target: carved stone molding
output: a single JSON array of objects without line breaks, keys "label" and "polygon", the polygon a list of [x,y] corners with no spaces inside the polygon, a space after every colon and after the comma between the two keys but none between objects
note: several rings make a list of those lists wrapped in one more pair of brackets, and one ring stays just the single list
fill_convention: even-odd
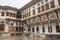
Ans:
[{"label": "carved stone molding", "polygon": [[40,22],[40,18],[39,17],[35,17],[35,22]]},{"label": "carved stone molding", "polygon": [[56,13],[55,12],[51,12],[49,15],[49,20],[53,20],[57,19]]},{"label": "carved stone molding", "polygon": [[30,24],[30,20],[26,20],[26,23],[29,24]]},{"label": "carved stone molding", "polygon": [[48,16],[45,15],[41,16],[41,18],[42,22],[47,21],[48,21],[47,17]]},{"label": "carved stone molding", "polygon": [[30,20],[30,24],[34,23],[34,18],[31,18]]}]

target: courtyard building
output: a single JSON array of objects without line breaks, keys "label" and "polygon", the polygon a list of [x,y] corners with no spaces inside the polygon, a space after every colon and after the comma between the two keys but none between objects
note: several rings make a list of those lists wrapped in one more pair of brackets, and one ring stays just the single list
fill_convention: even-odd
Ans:
[{"label": "courtyard building", "polygon": [[0,36],[7,36],[5,35],[10,36],[12,37],[13,36],[24,36],[22,37],[23,39],[23,40],[27,39],[25,40],[58,40],[59,39],[60,40],[60,0],[33,0],[21,8],[19,9],[14,8],[7,6],[0,6],[0,32],[2,35]]},{"label": "courtyard building", "polygon": [[10,36],[12,36],[17,34],[21,34],[23,31],[23,27],[21,26],[22,24],[20,21],[20,19],[16,18],[17,14],[17,11],[18,9],[7,6],[0,6],[0,32],[1,36],[7,36],[5,35]]},{"label": "courtyard building", "polygon": [[60,38],[60,0],[33,0],[33,1],[27,4],[20,9],[22,11],[19,13],[22,13],[22,20],[25,22],[24,27],[25,28],[24,31],[25,33],[29,33],[34,35],[37,36],[42,36],[44,38],[48,38],[45,40],[48,40],[50,38],[56,38],[56,39]]}]

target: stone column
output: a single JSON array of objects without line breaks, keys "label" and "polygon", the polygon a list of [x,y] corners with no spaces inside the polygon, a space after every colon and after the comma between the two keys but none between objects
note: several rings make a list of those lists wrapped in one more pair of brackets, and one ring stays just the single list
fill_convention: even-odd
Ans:
[{"label": "stone column", "polygon": [[42,25],[39,25],[39,30],[41,34],[42,32]]},{"label": "stone column", "polygon": [[54,33],[55,35],[56,31],[56,23],[51,23],[52,29],[52,33]]},{"label": "stone column", "polygon": [[6,16],[6,13],[8,12],[5,12],[4,16]]},{"label": "stone column", "polygon": [[32,26],[31,28],[31,34],[32,32]]},{"label": "stone column", "polygon": [[34,30],[35,28],[34,33],[36,33],[36,24],[34,28]]},{"label": "stone column", "polygon": [[45,26],[45,33],[48,33],[48,24],[43,25]]}]

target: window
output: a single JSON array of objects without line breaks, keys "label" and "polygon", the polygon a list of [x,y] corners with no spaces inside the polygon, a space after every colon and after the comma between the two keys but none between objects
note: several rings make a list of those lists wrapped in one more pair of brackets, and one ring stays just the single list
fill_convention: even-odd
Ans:
[{"label": "window", "polygon": [[40,13],[40,6],[38,9],[38,13]]},{"label": "window", "polygon": [[4,16],[4,12],[2,12],[1,16]]},{"label": "window", "polygon": [[46,6],[46,10],[50,9],[49,8],[49,3],[48,3],[44,6]]},{"label": "window", "polygon": [[26,17],[28,17],[28,13],[26,13]]},{"label": "window", "polygon": [[23,32],[23,27],[19,27],[19,32]]},{"label": "window", "polygon": [[16,32],[20,31],[19,30],[18,26],[17,28],[16,26]]},{"label": "window", "polygon": [[48,32],[52,32],[52,26],[49,27],[48,25]]},{"label": "window", "polygon": [[39,27],[37,27],[37,33],[39,31]]},{"label": "window", "polygon": [[43,1],[40,3],[43,4]]},{"label": "window", "polygon": [[29,16],[31,16],[30,11],[28,15]]},{"label": "window", "polygon": [[56,32],[60,32],[60,27],[58,23],[56,23]]},{"label": "window", "polygon": [[43,32],[45,32],[45,27],[43,27]]},{"label": "window", "polygon": [[54,1],[52,1],[51,3],[50,1],[51,8],[54,8],[55,6]]},{"label": "window", "polygon": [[16,14],[13,14],[13,17],[16,17]]},{"label": "window", "polygon": [[1,23],[4,23],[4,21],[1,21]]},{"label": "window", "polygon": [[30,29],[27,30],[30,31]]},{"label": "window", "polygon": [[26,14],[23,14],[23,18],[26,18]]},{"label": "window", "polygon": [[52,33],[52,26],[50,26],[51,31]]},{"label": "window", "polygon": [[30,12],[30,9],[29,10]]},{"label": "window", "polygon": [[32,32],[34,32],[34,28],[32,28]]},{"label": "window", "polygon": [[13,23],[11,23],[11,26],[13,26]]},{"label": "window", "polygon": [[46,10],[44,8],[44,6],[45,5],[41,6],[42,11]]},{"label": "window", "polygon": [[33,5],[33,10],[35,8]]},{"label": "window", "polygon": [[12,17],[12,13],[10,13],[10,17]]},{"label": "window", "polygon": [[17,27],[18,26],[18,22],[16,22]]},{"label": "window", "polygon": [[50,32],[50,27],[48,25],[48,32]]},{"label": "window", "polygon": [[25,14],[25,19],[26,17],[26,12]]},{"label": "window", "polygon": [[9,16],[9,12],[8,13],[7,11],[6,16]]},{"label": "window", "polygon": [[35,15],[35,10],[33,10],[33,15]]},{"label": "window", "polygon": [[40,6],[40,3],[38,3],[38,6]]}]

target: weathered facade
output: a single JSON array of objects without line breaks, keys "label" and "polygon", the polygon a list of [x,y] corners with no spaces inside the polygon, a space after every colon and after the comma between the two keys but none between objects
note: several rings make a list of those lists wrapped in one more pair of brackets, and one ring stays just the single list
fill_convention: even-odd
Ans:
[{"label": "weathered facade", "polygon": [[[21,9],[18,10],[14,8],[11,9],[10,8],[3,8],[1,7],[3,9],[0,9],[0,18],[2,19],[0,20],[2,25],[0,25],[1,28],[0,28],[0,31],[1,33],[6,33],[6,34],[2,34],[2,36],[5,36],[7,34],[7,35],[9,35],[9,36],[14,36],[14,35],[17,35],[18,36],[18,35],[23,35],[23,40],[27,39],[26,40],[43,40],[43,39],[49,40],[50,39],[50,40],[53,40],[54,39],[55,40],[59,39],[60,40],[60,0],[33,0],[24,6]],[[19,15],[21,15],[22,17],[19,17]],[[17,18],[16,18],[16,15],[17,15]],[[20,14],[17,13],[20,13]],[[18,12],[17,11],[18,11]],[[17,14],[18,14],[18,15]]]},{"label": "weathered facade", "polygon": [[[32,5],[31,3],[29,7],[28,4],[25,6],[28,6],[28,8],[22,7],[23,12],[22,10],[21,14],[22,12],[22,20],[26,22],[25,23],[24,25],[26,26],[25,29],[26,33],[32,33],[30,34],[40,35],[38,36],[43,35],[45,36],[44,37],[48,36],[46,37],[51,36],[53,37],[50,38],[55,38],[53,36],[58,37],[60,38],[60,36],[57,35],[60,35],[60,16],[59,18],[60,14],[60,0],[40,0],[40,1]],[[35,2],[34,0],[33,4]],[[24,9],[23,10],[23,8],[24,8]],[[20,8],[20,10],[21,10],[21,9]],[[26,29],[26,27],[27,27],[27,28]],[[48,39],[47,38],[47,40],[48,40]],[[43,36],[42,36],[42,37],[43,37]]]},{"label": "weathered facade", "polygon": [[23,32],[23,30],[22,23],[20,19],[16,18],[18,9],[7,6],[0,6],[0,32],[1,36],[9,36],[18,34]]}]

